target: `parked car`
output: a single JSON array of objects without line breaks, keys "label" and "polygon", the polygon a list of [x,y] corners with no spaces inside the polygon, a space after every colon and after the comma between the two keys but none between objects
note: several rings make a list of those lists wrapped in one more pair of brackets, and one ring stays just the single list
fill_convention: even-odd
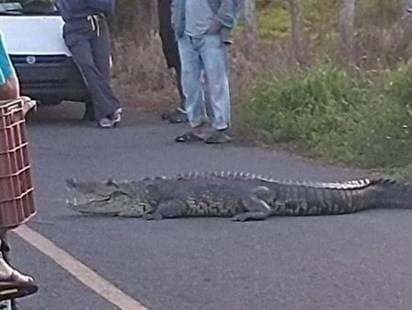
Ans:
[{"label": "parked car", "polygon": [[42,104],[58,104],[64,100],[77,101],[88,101],[88,94],[81,75],[73,61],[71,55],[64,42],[62,32],[64,22],[52,0],[1,0],[0,5],[0,29],[21,83],[22,93],[37,100]]}]

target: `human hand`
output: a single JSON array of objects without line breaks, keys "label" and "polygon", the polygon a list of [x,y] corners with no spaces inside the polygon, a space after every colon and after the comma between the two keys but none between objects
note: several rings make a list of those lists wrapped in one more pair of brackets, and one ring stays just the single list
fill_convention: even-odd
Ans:
[{"label": "human hand", "polygon": [[206,33],[209,34],[218,34],[221,30],[223,26],[218,20],[214,19],[209,27],[209,28]]},{"label": "human hand", "polygon": [[225,27],[222,31],[221,29],[221,34],[223,42],[226,46],[229,46],[233,44],[233,39],[232,34],[230,30],[226,28]]},{"label": "human hand", "polygon": [[31,99],[31,98],[24,96],[20,97],[20,98],[23,102],[23,114],[26,115],[29,111],[33,109],[33,110],[37,110],[37,101]]}]

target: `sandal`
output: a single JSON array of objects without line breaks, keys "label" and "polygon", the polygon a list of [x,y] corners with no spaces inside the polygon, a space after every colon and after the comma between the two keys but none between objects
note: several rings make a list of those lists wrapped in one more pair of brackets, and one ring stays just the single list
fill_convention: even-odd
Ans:
[{"label": "sandal", "polygon": [[232,137],[227,134],[223,131],[217,131],[204,140],[205,143],[208,144],[222,144],[229,143],[232,141]]},{"label": "sandal", "polygon": [[29,280],[24,280],[18,272],[14,272],[6,279],[0,280],[0,301],[19,298],[27,296],[35,293],[38,291],[38,287],[32,278]]},{"label": "sandal", "polygon": [[198,142],[203,140],[203,139],[194,133],[190,131],[191,132],[187,132],[182,135],[178,136],[175,138],[175,142],[181,143],[185,143]]}]

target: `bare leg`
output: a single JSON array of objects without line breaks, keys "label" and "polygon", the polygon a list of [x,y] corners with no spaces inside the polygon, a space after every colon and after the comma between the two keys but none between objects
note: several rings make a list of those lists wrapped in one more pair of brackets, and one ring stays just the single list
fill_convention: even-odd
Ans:
[{"label": "bare leg", "polygon": [[[0,283],[3,282],[14,282],[23,284],[26,283],[32,283],[35,281],[32,277],[25,275],[22,274],[18,271],[12,268],[6,261],[4,257],[3,258],[4,254],[3,252],[0,259]],[[1,245],[4,246],[7,230],[3,228],[0,228],[0,235]]]},{"label": "bare leg", "polygon": [[33,278],[29,276],[24,275],[19,272],[11,267],[6,259],[5,255],[9,250],[8,246],[5,242],[6,234],[7,230],[3,228],[0,228],[1,250],[2,254],[0,260],[0,301],[13,299],[22,297],[30,295],[35,293],[39,290]]}]

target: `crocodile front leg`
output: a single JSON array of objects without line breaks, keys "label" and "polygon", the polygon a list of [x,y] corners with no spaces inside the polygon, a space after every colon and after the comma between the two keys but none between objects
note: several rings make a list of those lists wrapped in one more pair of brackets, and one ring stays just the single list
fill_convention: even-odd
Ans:
[{"label": "crocodile front leg", "polygon": [[265,187],[259,187],[254,189],[247,195],[241,199],[241,203],[243,208],[244,208],[245,212],[236,215],[231,219],[234,221],[239,221],[260,220],[264,220],[269,217],[271,213],[271,209],[268,203],[258,196],[263,192],[267,192],[270,190]]},{"label": "crocodile front leg", "polygon": [[118,217],[132,217],[130,218],[139,217],[144,217],[144,211],[140,209],[132,208],[134,209],[130,209],[124,210],[118,213]]},{"label": "crocodile front leg", "polygon": [[160,220],[166,218],[176,218],[181,217],[185,215],[186,207],[186,206],[185,202],[179,199],[174,199],[176,200],[170,200],[159,203],[156,207],[152,213],[147,213],[143,215],[144,219],[149,220]]}]

